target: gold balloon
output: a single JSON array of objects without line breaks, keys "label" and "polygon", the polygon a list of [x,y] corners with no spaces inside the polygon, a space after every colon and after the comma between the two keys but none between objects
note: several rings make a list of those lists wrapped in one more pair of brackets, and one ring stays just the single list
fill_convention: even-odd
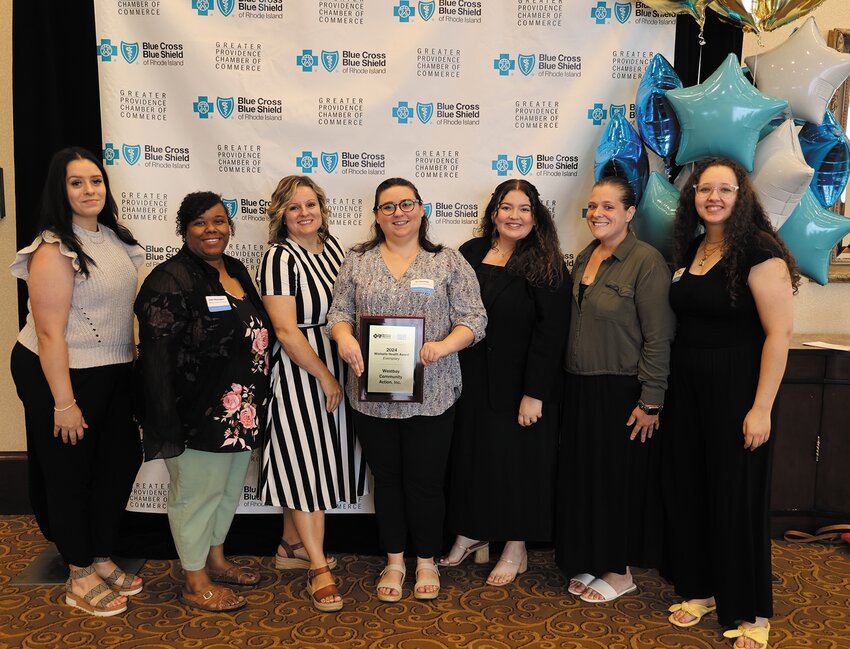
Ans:
[{"label": "gold balloon", "polygon": [[723,20],[739,26],[745,31],[759,32],[764,31],[772,31],[806,15],[822,4],[826,0],[716,0],[707,6],[718,13]]},{"label": "gold balloon", "polygon": [[693,17],[702,30],[705,19],[705,7],[713,0],[643,0],[643,2],[657,11],[678,14],[687,14]]}]

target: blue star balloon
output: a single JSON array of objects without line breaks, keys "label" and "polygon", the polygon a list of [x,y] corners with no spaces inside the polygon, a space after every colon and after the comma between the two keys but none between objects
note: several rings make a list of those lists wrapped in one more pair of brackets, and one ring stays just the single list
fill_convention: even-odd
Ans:
[{"label": "blue star balloon", "polygon": [[803,197],[798,206],[778,232],[796,259],[800,272],[822,285],[826,285],[828,281],[828,268],[832,251],[844,237],[850,233],[850,218],[838,215],[823,208],[810,190]]},{"label": "blue star balloon", "polygon": [[832,113],[827,110],[821,125],[806,123],[798,134],[803,154],[807,162],[815,171],[810,186],[816,198],[823,207],[829,207],[839,199],[846,186],[850,177],[850,147],[846,136]]},{"label": "blue star balloon", "polygon": [[673,225],[679,198],[679,191],[658,172],[654,171],[650,174],[643,196],[632,221],[632,226],[637,237],[656,248],[669,262],[672,258]]},{"label": "blue star balloon", "polygon": [[637,128],[645,144],[660,157],[665,158],[674,153],[679,142],[680,130],[678,120],[666,96],[665,91],[684,87],[681,80],[665,57],[658,52],[650,61],[637,90],[635,111]]},{"label": "blue star balloon", "polygon": [[752,170],[755,150],[761,129],[788,106],[788,101],[762,94],[745,79],[736,56],[731,53],[714,73],[701,84],[686,88],[670,90],[666,94],[678,118],[681,131],[681,138],[675,163],[681,165],[710,156],[719,156],[731,158],[742,164],[748,171]]},{"label": "blue star balloon", "polygon": [[610,120],[603,134],[595,153],[594,174],[597,181],[606,176],[618,176],[627,180],[635,191],[636,197],[639,203],[648,175],[648,159],[639,135],[635,129],[621,113],[616,113]]}]

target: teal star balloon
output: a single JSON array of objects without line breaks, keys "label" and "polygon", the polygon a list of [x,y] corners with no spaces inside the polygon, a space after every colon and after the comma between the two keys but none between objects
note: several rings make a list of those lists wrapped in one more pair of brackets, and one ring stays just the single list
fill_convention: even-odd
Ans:
[{"label": "teal star balloon", "polygon": [[809,188],[801,202],[778,232],[780,236],[796,259],[800,272],[822,285],[826,285],[828,281],[828,268],[832,251],[843,238],[850,233],[850,218],[839,215],[823,208]]},{"label": "teal star balloon", "polygon": [[761,93],[743,76],[737,57],[731,53],[714,73],[701,84],[685,88],[669,90],[666,94],[678,118],[681,130],[681,139],[675,163],[682,165],[710,156],[730,157],[742,164],[748,171],[752,171],[755,151],[761,129],[788,106],[788,101]]},{"label": "teal star balloon", "polygon": [[680,192],[657,171],[653,171],[650,175],[641,201],[638,206],[632,222],[632,226],[638,239],[642,240],[656,248],[669,262],[672,258],[673,226]]}]

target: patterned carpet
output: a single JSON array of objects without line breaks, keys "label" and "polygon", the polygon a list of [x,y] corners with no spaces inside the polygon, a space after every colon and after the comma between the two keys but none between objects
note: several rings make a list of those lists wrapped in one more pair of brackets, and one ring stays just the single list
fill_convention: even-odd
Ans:
[{"label": "patterned carpet", "polygon": [[[709,649],[728,646],[713,616],[691,629],[677,629],[668,624],[666,608],[677,600],[671,588],[653,571],[636,572],[639,591],[610,604],[587,605],[566,594],[564,580],[554,567],[551,551],[531,552],[528,571],[509,588],[483,586],[489,567],[469,564],[443,571],[443,591],[435,603],[419,603],[410,596],[411,580],[406,581],[405,598],[396,605],[380,604],[371,593],[383,563],[375,556],[342,555],[337,573],[347,605],[338,615],[315,612],[305,597],[303,573],[274,571],[270,558],[246,558],[243,563],[261,562],[263,575],[259,587],[242,590],[250,605],[234,614],[195,614],[179,604],[179,568],[174,561],[148,560],[141,573],[147,582],[145,592],[132,598],[126,615],[96,619],[56,603],[62,598],[62,588],[12,586],[8,583],[47,546],[30,516],[4,516],[0,518],[0,649],[76,649],[99,647],[114,649],[199,649],[297,647],[436,649],[510,649],[519,647],[541,649],[597,649],[654,648]],[[780,541],[774,543],[775,607],[771,645],[774,649],[850,649],[850,546],[799,545]]]}]

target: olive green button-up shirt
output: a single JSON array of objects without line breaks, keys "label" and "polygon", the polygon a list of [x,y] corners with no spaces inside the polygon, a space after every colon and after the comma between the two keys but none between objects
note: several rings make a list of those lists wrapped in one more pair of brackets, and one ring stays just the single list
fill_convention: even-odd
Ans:
[{"label": "olive green button-up shirt", "polygon": [[582,303],[578,303],[579,284],[590,255],[599,244],[596,239],[577,256],[572,277],[579,279],[573,283],[571,321],[567,346],[565,367],[568,372],[581,375],[636,375],[642,387],[641,398],[647,404],[663,404],[670,364],[670,347],[675,331],[675,318],[668,301],[671,274],[661,254],[630,232],[609,258],[603,261],[593,283],[586,287]]}]

